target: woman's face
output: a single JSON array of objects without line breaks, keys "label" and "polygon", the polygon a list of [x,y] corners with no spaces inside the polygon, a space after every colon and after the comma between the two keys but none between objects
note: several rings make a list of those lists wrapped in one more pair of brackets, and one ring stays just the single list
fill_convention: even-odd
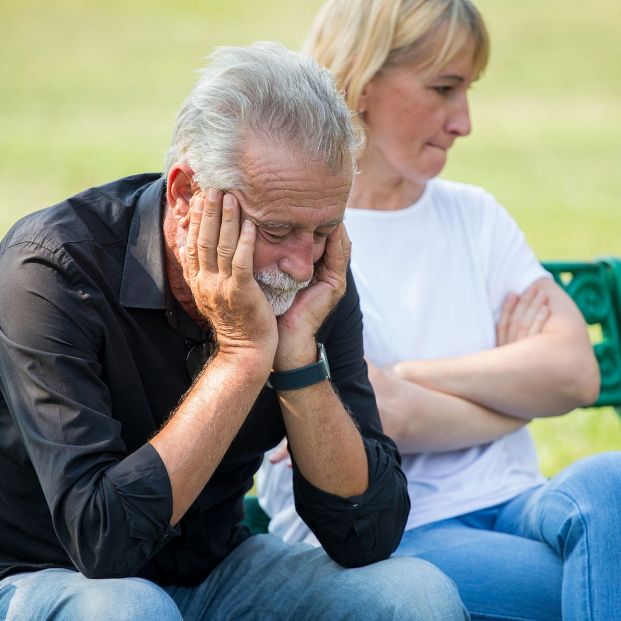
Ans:
[{"label": "woman's face", "polygon": [[367,133],[367,144],[362,163],[362,174],[367,171],[393,179],[397,183],[402,180],[422,190],[426,182],[439,174],[445,165],[448,150],[457,138],[468,135],[471,130],[468,101],[468,90],[475,77],[473,73],[473,45],[469,44],[456,59],[432,73],[422,71],[415,66],[408,64],[382,70],[367,85],[360,100],[359,108],[363,109]]}]

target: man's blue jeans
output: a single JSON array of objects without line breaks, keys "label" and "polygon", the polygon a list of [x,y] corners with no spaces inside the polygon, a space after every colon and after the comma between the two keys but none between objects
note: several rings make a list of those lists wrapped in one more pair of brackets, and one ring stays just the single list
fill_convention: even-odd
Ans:
[{"label": "man's blue jeans", "polygon": [[244,542],[221,563],[204,582],[195,587],[167,587],[163,589],[143,579],[131,578],[90,581],[77,572],[64,569],[52,569],[11,576],[0,582],[0,618],[9,621],[96,621],[103,619],[118,621],[238,621],[251,620],[272,621],[405,620],[430,621],[437,620],[448,621],[468,619],[452,582],[437,569],[425,561],[410,558],[392,559],[357,569],[344,569],[329,559],[323,551],[303,544],[289,546],[273,535],[257,535]]},{"label": "man's blue jeans", "polygon": [[426,559],[438,567],[456,583],[461,596],[473,619],[591,621],[621,619],[621,453],[614,452],[594,456],[575,463],[545,484],[497,506],[419,527],[406,532],[396,554]]}]

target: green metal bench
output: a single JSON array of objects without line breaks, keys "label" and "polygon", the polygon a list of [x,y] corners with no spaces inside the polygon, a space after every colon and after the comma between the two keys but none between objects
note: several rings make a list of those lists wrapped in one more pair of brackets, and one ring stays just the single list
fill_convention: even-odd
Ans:
[{"label": "green metal bench", "polygon": [[270,518],[263,510],[260,506],[257,497],[253,495],[247,494],[244,498],[244,510],[245,516],[242,523],[249,528],[252,534],[258,534],[267,533]]},{"label": "green metal bench", "polygon": [[[544,267],[552,274],[555,280],[572,298],[582,313],[588,325],[591,338],[601,373],[601,387],[599,397],[592,407],[613,406],[621,417],[621,259],[613,258],[603,258],[590,262],[552,261],[543,263]],[[262,510],[255,496],[247,495],[244,499],[245,519],[243,523],[255,534],[267,532],[269,518]]]},{"label": "green metal bench", "polygon": [[544,267],[552,273],[556,282],[567,292],[577,305],[587,322],[601,374],[601,387],[599,397],[592,407],[613,406],[621,417],[621,260],[616,258],[603,258],[592,262],[544,262]]}]

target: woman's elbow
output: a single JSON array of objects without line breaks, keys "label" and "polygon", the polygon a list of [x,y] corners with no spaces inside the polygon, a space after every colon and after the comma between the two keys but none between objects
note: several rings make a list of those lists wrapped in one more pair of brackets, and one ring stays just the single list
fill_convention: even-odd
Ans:
[{"label": "woman's elbow", "polygon": [[584,385],[582,390],[583,406],[592,405],[599,397],[601,386],[601,379],[600,370],[596,360],[594,359],[593,367],[590,373],[586,374],[583,381]]},{"label": "woman's elbow", "polygon": [[589,350],[582,353],[582,355],[576,355],[571,364],[571,377],[567,387],[570,389],[571,397],[574,402],[573,407],[583,407],[591,405],[597,400],[600,392],[601,381],[600,370],[593,349],[589,346]]},{"label": "woman's elbow", "polygon": [[403,426],[402,421],[395,417],[391,416],[386,416],[381,413],[381,418],[382,426],[384,433],[392,439],[396,443],[400,442],[403,432]]},{"label": "woman's elbow", "polygon": [[413,442],[420,438],[421,434],[418,427],[420,423],[419,419],[415,416],[408,415],[404,408],[398,409],[394,408],[386,409],[380,404],[379,410],[384,433],[393,440],[401,452],[411,452],[419,449],[413,448]]}]

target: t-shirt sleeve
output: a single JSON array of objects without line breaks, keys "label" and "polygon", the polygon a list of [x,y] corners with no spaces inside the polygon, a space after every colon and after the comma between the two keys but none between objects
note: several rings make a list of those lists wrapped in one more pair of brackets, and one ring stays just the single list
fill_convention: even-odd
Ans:
[{"label": "t-shirt sleeve", "polygon": [[511,293],[521,294],[538,279],[550,277],[549,273],[541,265],[516,222],[508,213],[491,195],[484,193],[484,208],[479,242],[484,250],[482,254],[482,268],[485,274],[489,297],[495,319],[499,318],[501,308],[506,296]]}]

